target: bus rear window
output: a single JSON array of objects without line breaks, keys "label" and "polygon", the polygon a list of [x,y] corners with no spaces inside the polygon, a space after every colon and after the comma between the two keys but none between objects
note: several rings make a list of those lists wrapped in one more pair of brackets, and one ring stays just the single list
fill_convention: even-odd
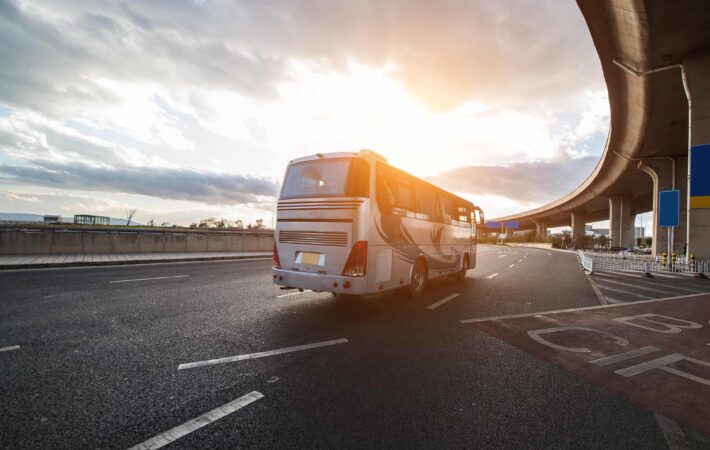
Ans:
[{"label": "bus rear window", "polygon": [[369,195],[369,166],[365,160],[358,158],[335,158],[302,162],[291,165],[287,170],[281,193],[281,198],[320,197],[347,196],[354,196],[365,197]]}]

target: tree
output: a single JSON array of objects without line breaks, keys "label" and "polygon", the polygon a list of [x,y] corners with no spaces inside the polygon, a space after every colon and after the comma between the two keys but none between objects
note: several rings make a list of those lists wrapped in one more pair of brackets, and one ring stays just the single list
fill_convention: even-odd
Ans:
[{"label": "tree", "polygon": [[125,210],[126,216],[126,225],[129,226],[137,210],[135,209],[127,209]]},{"label": "tree", "polygon": [[159,226],[164,227],[169,227],[172,225],[168,222],[164,222]]},{"label": "tree", "polygon": [[198,227],[198,224],[194,222],[189,225],[190,230],[191,229],[194,229]]},{"label": "tree", "polygon": [[200,229],[201,228],[212,228],[216,226],[216,219],[213,217],[207,217],[209,218],[202,219],[199,224]]},{"label": "tree", "polygon": [[147,225],[151,227],[155,226],[154,223],[154,219],[151,219],[149,220]]}]

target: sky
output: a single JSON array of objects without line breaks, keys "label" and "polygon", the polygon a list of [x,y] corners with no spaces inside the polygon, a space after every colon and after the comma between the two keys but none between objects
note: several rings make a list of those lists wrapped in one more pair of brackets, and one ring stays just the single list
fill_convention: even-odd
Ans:
[{"label": "sky", "polygon": [[603,150],[609,128],[609,106],[600,64],[587,28],[575,2],[554,0],[402,0],[300,1],[174,0],[132,1],[95,0],[0,0],[0,187],[0,212],[73,215],[83,213],[125,217],[125,209],[137,209],[135,221],[187,225],[209,216],[252,222],[260,218],[270,225],[280,183],[289,160],[314,153],[372,149],[386,156],[390,163],[451,190],[482,206],[488,218],[523,211],[556,199],[575,188],[591,173]]}]

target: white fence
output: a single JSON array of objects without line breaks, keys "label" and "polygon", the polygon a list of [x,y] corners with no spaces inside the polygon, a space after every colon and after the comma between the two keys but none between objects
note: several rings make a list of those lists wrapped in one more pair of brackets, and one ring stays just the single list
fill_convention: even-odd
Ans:
[{"label": "white fence", "polygon": [[706,260],[692,260],[688,261],[685,257],[669,258],[665,260],[661,257],[654,257],[649,255],[625,253],[599,252],[592,253],[578,250],[577,254],[581,264],[585,270],[590,272],[597,271],[627,271],[648,273],[657,272],[686,273],[706,273],[710,272],[710,261]]}]

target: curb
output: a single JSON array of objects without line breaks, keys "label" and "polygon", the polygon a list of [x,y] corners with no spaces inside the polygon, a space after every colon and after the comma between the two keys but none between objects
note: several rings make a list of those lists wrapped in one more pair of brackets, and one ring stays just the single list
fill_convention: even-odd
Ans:
[{"label": "curb", "polygon": [[106,266],[131,265],[161,263],[180,262],[214,261],[227,260],[254,259],[271,259],[270,255],[242,255],[238,256],[225,256],[203,257],[176,258],[116,261],[88,262],[77,262],[47,263],[24,264],[0,265],[0,270],[25,269],[50,268],[73,267],[95,267]]}]

